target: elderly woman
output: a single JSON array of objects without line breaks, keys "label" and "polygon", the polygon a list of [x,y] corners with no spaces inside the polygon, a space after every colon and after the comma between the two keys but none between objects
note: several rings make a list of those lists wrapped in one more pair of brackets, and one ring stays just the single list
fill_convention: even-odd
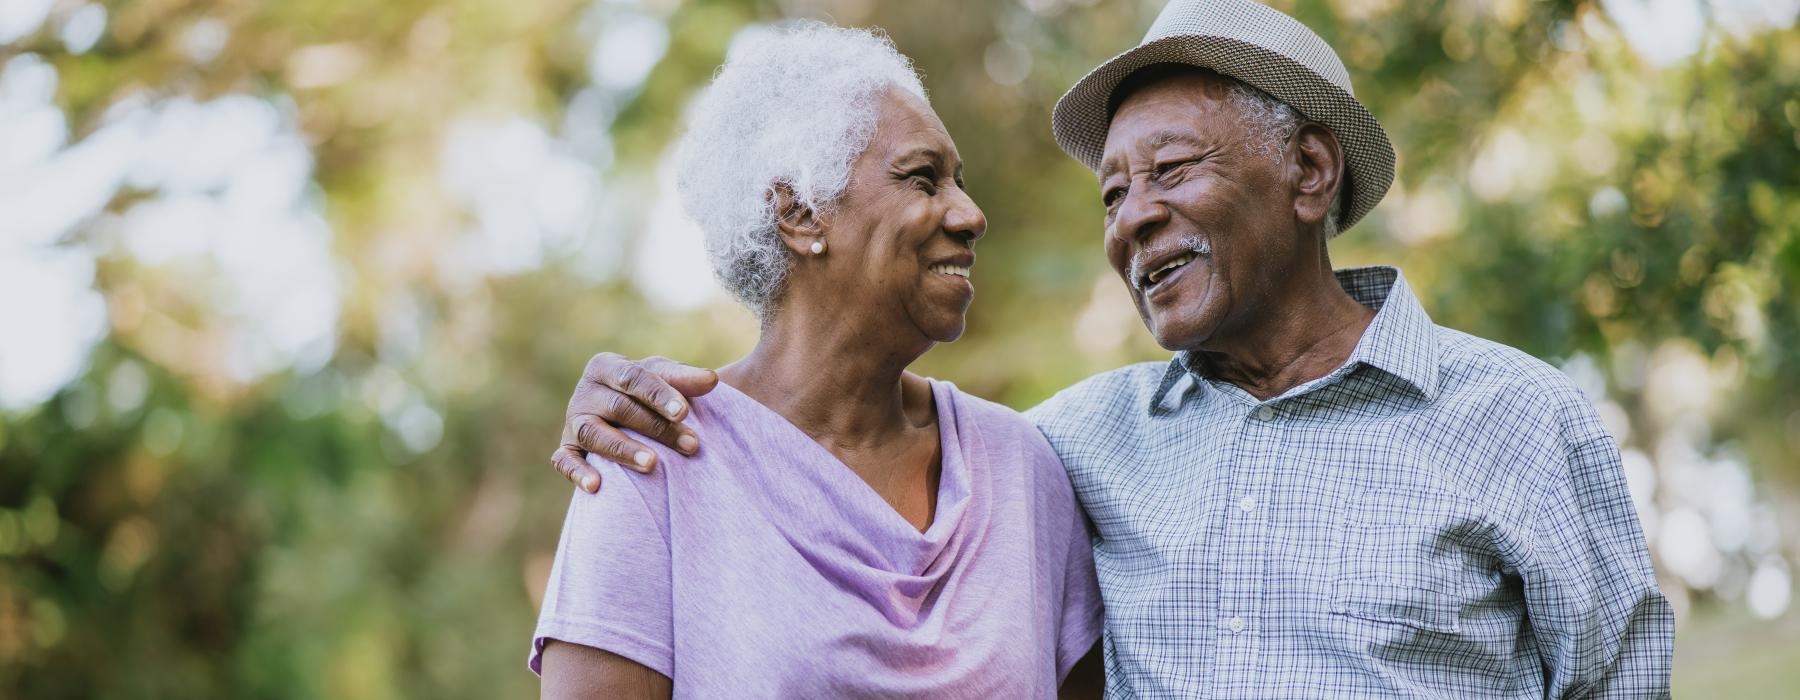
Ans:
[{"label": "elderly woman", "polygon": [[1097,643],[1101,615],[1088,535],[1063,467],[1039,432],[1019,414],[905,370],[934,344],[959,338],[973,293],[974,244],[985,232],[984,216],[964,190],[958,153],[908,62],[885,38],[868,32],[809,24],[752,35],[741,41],[696,107],[679,153],[682,204],[705,231],[711,264],[726,287],[761,317],[762,335],[751,353],[719,371],[719,389],[692,402],[688,423],[710,437],[707,450],[691,457],[659,447],[636,466],[662,465],[649,473],[598,462],[606,488],[574,494],[548,585],[530,659],[548,697],[1050,697]]}]

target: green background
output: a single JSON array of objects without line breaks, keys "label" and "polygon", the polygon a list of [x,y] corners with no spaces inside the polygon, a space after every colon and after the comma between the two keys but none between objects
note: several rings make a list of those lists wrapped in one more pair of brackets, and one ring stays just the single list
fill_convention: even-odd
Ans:
[{"label": "green background", "polygon": [[[92,191],[56,225],[20,224],[52,203],[0,199],[0,260],[80,259],[76,292],[94,319],[67,374],[39,393],[0,397],[0,698],[521,697],[537,692],[523,661],[569,488],[547,465],[569,390],[591,353],[662,354],[704,365],[730,361],[754,342],[754,322],[711,285],[692,230],[672,212],[665,155],[686,103],[745,24],[806,15],[885,29],[915,64],[967,162],[968,189],[990,218],[967,336],[928,355],[914,368],[1021,409],[1094,372],[1160,356],[1100,254],[1100,207],[1092,176],[1052,144],[1048,108],[1087,69],[1136,41],[1158,6],[1133,0],[863,1],[153,0],[105,3],[99,36],[83,38],[79,2],[45,0],[41,23],[0,48],[7,70],[49,70],[66,135],[4,183],[57,182],[48,166],[148,115],[130,167],[70,180]],[[1787,2],[1277,0],[1339,49],[1361,98],[1391,133],[1400,174],[1382,206],[1332,246],[1337,265],[1399,264],[1437,322],[1518,347],[1567,369],[1593,396],[1621,442],[1663,583],[1678,611],[1677,696],[1771,698],[1800,683],[1800,617],[1788,605],[1800,501],[1800,40]],[[228,185],[250,173],[288,173],[292,194],[266,201]],[[231,160],[238,152],[304,155],[250,162],[192,182],[180,174]],[[13,292],[13,319],[51,301]],[[268,127],[240,148],[234,118]],[[8,349],[47,336],[19,325]],[[1744,8],[1768,8],[1772,20],[1742,21]]]}]

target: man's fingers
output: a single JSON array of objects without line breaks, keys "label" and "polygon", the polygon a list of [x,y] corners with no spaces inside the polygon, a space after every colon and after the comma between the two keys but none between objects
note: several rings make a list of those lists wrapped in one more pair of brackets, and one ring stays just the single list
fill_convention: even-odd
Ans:
[{"label": "man's fingers", "polygon": [[576,392],[572,395],[565,414],[571,421],[575,415],[588,414],[603,416],[608,412],[616,399],[625,396],[612,388],[603,384],[589,383],[585,381],[577,387]]},{"label": "man's fingers", "polygon": [[567,414],[571,422],[580,414],[591,414],[610,425],[631,429],[688,455],[694,455],[699,447],[698,439],[692,430],[680,423],[687,415],[689,408],[687,397],[703,395],[716,387],[718,380],[714,371],[691,367],[660,357],[652,357],[638,363],[613,353],[600,353],[590,359],[581,382],[571,400]]},{"label": "man's fingers", "polygon": [[689,428],[652,411],[626,395],[614,393],[597,415],[606,423],[617,427],[629,429],[688,455],[693,455],[697,442]]},{"label": "man's fingers", "polygon": [[690,456],[694,454],[698,444],[692,429],[670,420],[644,406],[629,396],[605,386],[585,385],[571,400],[568,410],[567,440],[578,442],[573,436],[584,416],[595,418],[606,424],[635,431]]},{"label": "man's fingers", "polygon": [[670,359],[658,356],[650,356],[641,363],[645,369],[657,375],[669,384],[685,398],[692,398],[705,395],[717,387],[718,377],[714,370],[690,366]]},{"label": "man's fingers", "polygon": [[654,385],[656,389],[654,400],[649,402],[659,413],[672,419],[679,420],[685,418],[688,405],[687,397],[682,390],[678,389],[671,380],[692,384],[691,376],[695,369],[665,358],[653,356],[644,360],[639,366],[642,371],[638,378],[641,383]]},{"label": "man's fingers", "polygon": [[622,465],[642,473],[649,473],[655,462],[655,455],[650,449],[630,438],[595,415],[582,414],[571,417],[568,427],[575,440],[576,447],[599,456],[603,459]]},{"label": "man's fingers", "polygon": [[644,363],[606,357],[609,353],[602,353],[591,360],[583,382],[594,382],[610,387],[653,409],[665,418],[680,419],[687,404],[678,391],[656,373],[649,371]]},{"label": "man's fingers", "polygon": [[589,493],[596,493],[600,484],[600,477],[597,471],[587,463],[578,447],[571,445],[562,445],[551,455],[551,463],[567,480]]}]

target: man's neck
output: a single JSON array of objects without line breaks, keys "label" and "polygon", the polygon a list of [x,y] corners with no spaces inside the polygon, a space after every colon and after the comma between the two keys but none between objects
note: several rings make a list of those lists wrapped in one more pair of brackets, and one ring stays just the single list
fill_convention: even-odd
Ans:
[{"label": "man's neck", "polygon": [[[781,415],[808,434],[845,447],[868,447],[882,444],[917,426],[920,409],[918,397],[904,392],[905,368],[932,345],[926,340],[906,349],[858,324],[846,322],[842,313],[831,313],[833,319],[814,318],[810,312],[787,308],[765,327],[757,345],[747,356],[719,370],[720,378]],[[928,423],[931,408],[923,408]]]},{"label": "man's neck", "polygon": [[1213,377],[1238,386],[1260,400],[1266,400],[1334,371],[1348,359],[1376,314],[1355,300],[1338,284],[1327,263],[1322,275],[1306,274],[1301,282],[1282,289],[1260,308],[1248,310],[1245,320],[1224,326],[1191,354]]}]

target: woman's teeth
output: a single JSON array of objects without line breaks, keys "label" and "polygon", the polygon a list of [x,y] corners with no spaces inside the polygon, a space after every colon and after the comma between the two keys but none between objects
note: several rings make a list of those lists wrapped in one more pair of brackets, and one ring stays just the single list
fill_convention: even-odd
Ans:
[{"label": "woman's teeth", "polygon": [[930,271],[943,274],[947,274],[967,278],[970,276],[970,268],[944,264],[930,265]]},{"label": "woman's teeth", "polygon": [[1171,260],[1167,263],[1157,269],[1152,271],[1147,275],[1147,279],[1150,284],[1154,284],[1165,276],[1171,271],[1184,265],[1194,260],[1197,256],[1192,253],[1188,253]]}]

